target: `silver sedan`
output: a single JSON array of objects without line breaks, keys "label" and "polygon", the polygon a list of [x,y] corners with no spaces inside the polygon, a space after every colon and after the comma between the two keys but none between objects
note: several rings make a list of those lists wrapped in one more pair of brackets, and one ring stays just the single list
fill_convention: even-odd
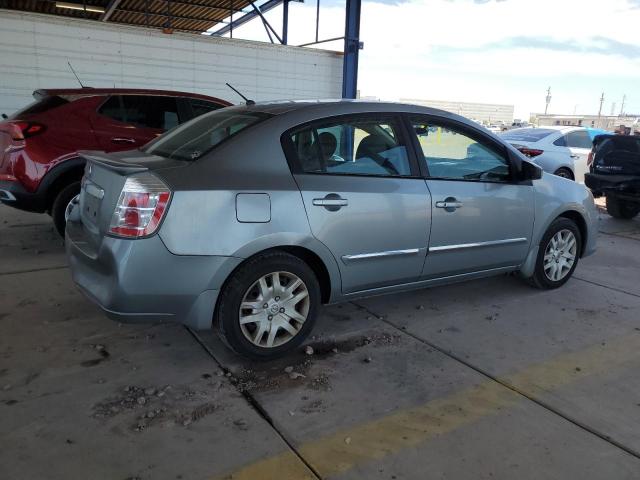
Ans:
[{"label": "silver sedan", "polygon": [[195,329],[216,329],[232,350],[253,358],[272,358],[298,347],[311,330],[322,304],[445,284],[515,271],[534,286],[545,289],[561,287],[571,276],[581,257],[594,253],[596,241],[596,212],[592,197],[582,185],[543,172],[508,143],[461,116],[423,107],[397,104],[337,101],[268,103],[226,108],[189,121],[138,150],[109,155],[99,152],[81,152],[88,162],[78,203],[70,210],[66,233],[66,247],[75,284],[113,319],[132,322],[176,321]]}]

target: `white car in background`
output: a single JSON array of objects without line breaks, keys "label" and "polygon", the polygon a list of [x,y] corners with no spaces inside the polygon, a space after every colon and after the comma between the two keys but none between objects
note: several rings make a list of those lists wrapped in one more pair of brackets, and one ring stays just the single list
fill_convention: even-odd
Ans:
[{"label": "white car in background", "polygon": [[550,126],[537,128],[522,128],[510,130],[499,134],[501,138],[511,144],[547,172],[582,183],[584,183],[584,174],[588,172],[587,159],[593,145],[591,136],[587,128],[574,126]]}]

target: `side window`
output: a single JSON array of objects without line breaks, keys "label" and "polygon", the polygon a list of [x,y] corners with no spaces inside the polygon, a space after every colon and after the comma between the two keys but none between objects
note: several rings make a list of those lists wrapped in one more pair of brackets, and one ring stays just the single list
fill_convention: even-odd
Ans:
[{"label": "side window", "polygon": [[373,119],[351,119],[338,122],[320,123],[295,131],[291,137],[300,166],[305,173],[347,174],[385,176],[411,176],[411,171],[407,148],[398,136],[401,128],[392,120]]},{"label": "side window", "polygon": [[117,95],[110,97],[107,101],[103,103],[101,107],[99,108],[98,113],[105,116],[120,122],[124,122],[126,121],[122,104],[121,96]]},{"label": "side window", "polygon": [[194,118],[209,112],[215,110],[222,108],[222,106],[218,104],[198,99],[188,99],[189,103],[190,103],[193,114],[193,118]]},{"label": "side window", "polygon": [[467,135],[448,126],[440,125],[418,118],[413,118],[412,124],[420,145],[431,178],[462,180],[504,181],[510,180],[509,164],[503,154]]},{"label": "side window", "polygon": [[180,124],[179,119],[176,99],[172,97],[162,96],[122,95],[126,123],[131,123],[137,126],[164,130],[168,130]]},{"label": "side window", "polygon": [[579,148],[592,149],[593,143],[587,131],[583,130],[571,132],[567,135],[567,147]]},{"label": "side window", "polygon": [[568,136],[564,135],[562,136],[553,142],[554,145],[557,146],[566,147],[567,145],[567,137]]}]

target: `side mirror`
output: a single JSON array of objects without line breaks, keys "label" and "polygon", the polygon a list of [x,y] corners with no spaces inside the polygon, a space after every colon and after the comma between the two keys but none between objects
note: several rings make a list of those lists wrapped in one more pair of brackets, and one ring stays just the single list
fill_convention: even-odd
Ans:
[{"label": "side mirror", "polygon": [[521,168],[521,176],[522,180],[537,180],[542,178],[542,174],[543,170],[539,167],[527,161],[522,161]]}]

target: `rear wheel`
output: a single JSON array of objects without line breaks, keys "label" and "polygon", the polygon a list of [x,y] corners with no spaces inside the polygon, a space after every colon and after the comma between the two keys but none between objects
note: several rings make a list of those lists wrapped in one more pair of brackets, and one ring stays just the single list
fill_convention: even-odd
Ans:
[{"label": "rear wheel", "polygon": [[220,335],[227,345],[241,355],[254,359],[269,359],[278,357],[298,347],[304,340],[312,329],[315,322],[320,302],[320,287],[315,275],[311,268],[297,257],[283,252],[274,251],[254,257],[234,272],[222,291],[217,312],[217,323]]},{"label": "rear wheel", "polygon": [[574,180],[573,172],[569,169],[564,167],[561,167],[554,172],[555,175],[560,177],[565,178],[572,180]]},{"label": "rear wheel", "polygon": [[562,217],[554,220],[541,240],[533,276],[529,279],[531,284],[540,289],[553,289],[561,286],[568,281],[577,266],[582,246],[582,240],[580,232],[576,224],[570,219]]},{"label": "rear wheel", "polygon": [[80,182],[78,181],[70,184],[65,187],[59,192],[55,198],[51,208],[51,213],[55,227],[59,234],[63,237],[65,236],[66,218],[71,205],[75,198],[80,192]]},{"label": "rear wheel", "polygon": [[617,198],[608,194],[606,197],[606,207],[607,211],[612,217],[620,219],[631,219],[635,217],[640,211],[640,206],[636,204],[621,201]]}]

